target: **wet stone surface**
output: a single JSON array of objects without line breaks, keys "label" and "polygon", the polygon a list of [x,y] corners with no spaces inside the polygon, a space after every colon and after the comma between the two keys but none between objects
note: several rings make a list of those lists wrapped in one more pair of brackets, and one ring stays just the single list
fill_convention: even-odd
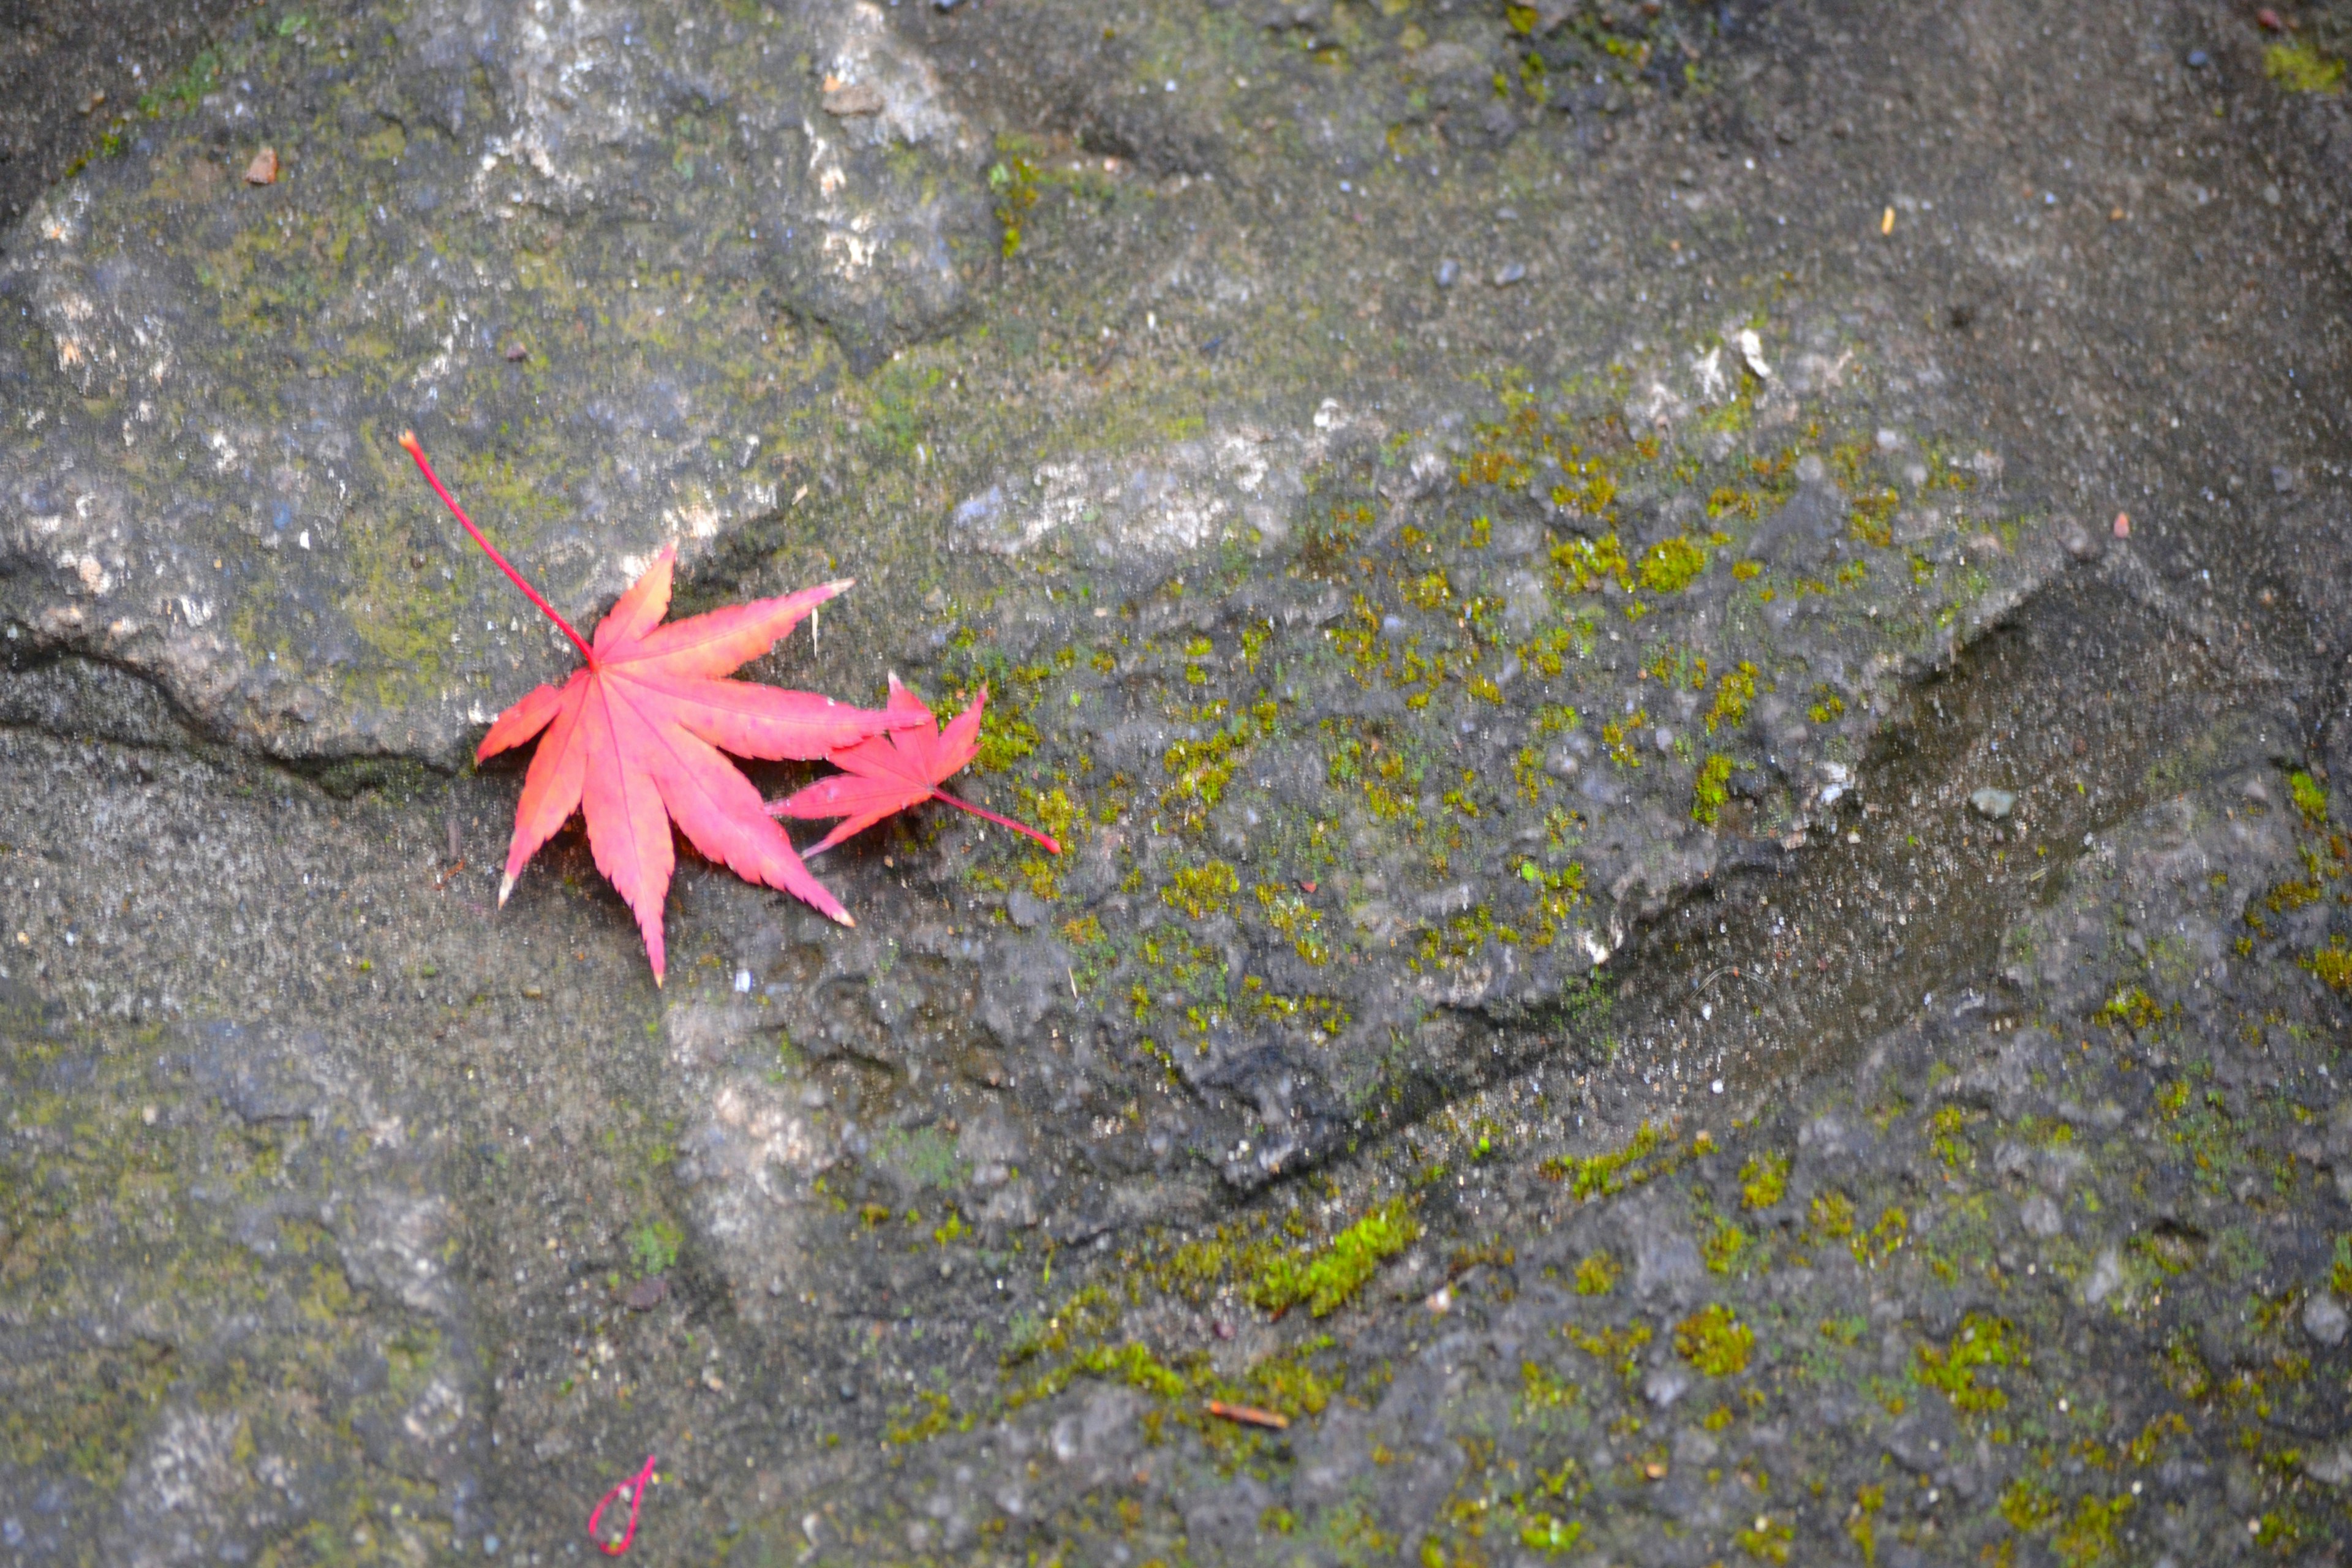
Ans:
[{"label": "wet stone surface", "polygon": [[[659,1455],[634,1551],[664,1562],[1327,1563],[2337,1562],[2352,1478],[2352,1119],[2345,776],[2347,114],[2324,78],[2352,22],[2323,6],[2284,31],[2186,4],[2126,17],[1996,4],[1905,16],[1801,6],[909,5],[331,6],[237,17],[0,242],[0,1563],[573,1562],[594,1500]],[[412,425],[495,540],[576,619],[675,542],[685,610],[847,574],[860,584],[750,675],[874,701],[892,670],[948,708],[991,690],[970,796],[1048,827],[1059,858],[956,814],[904,817],[813,862],[859,920],[849,931],[688,858],[672,891],[666,989],[574,830],[492,907],[520,771],[463,763],[488,717],[569,659],[433,505],[392,442]],[[753,765],[772,795],[812,770]]]}]

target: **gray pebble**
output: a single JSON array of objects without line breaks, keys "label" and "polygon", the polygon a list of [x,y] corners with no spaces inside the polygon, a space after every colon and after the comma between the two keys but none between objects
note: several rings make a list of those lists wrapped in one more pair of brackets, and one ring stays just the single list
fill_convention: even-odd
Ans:
[{"label": "gray pebble", "polygon": [[2013,793],[1988,786],[1973,792],[1969,798],[1969,805],[1988,820],[1999,821],[2011,816],[2016,798]]},{"label": "gray pebble", "polygon": [[2331,1349],[2342,1343],[2347,1333],[2347,1311],[2330,1291],[2314,1293],[2306,1301],[2302,1313],[2302,1320],[2305,1331],[2317,1342]]},{"label": "gray pebble", "polygon": [[1435,282],[1440,289],[1450,289],[1458,281],[1460,268],[1458,262],[1451,259],[1444,259],[1438,264],[1435,273]]}]

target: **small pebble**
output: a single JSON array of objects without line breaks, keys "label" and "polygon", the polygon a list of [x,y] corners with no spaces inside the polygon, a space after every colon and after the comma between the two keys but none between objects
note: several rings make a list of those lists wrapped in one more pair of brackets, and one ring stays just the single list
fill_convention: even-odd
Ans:
[{"label": "small pebble", "polygon": [[1528,275],[1528,270],[1523,263],[1512,262],[1504,265],[1496,271],[1493,279],[1496,286],[1503,287],[1521,282]]},{"label": "small pebble", "polygon": [[2187,65],[2193,69],[2203,69],[2210,64],[2210,57],[2205,50],[2196,49],[2189,52],[2187,58]]},{"label": "small pebble", "polygon": [[1997,821],[2004,819],[2010,816],[2015,802],[2014,793],[1991,787],[1983,787],[1969,795],[1969,803],[1978,813],[1990,820]]},{"label": "small pebble", "polygon": [[2079,524],[2070,522],[2065,527],[2062,536],[2062,543],[2068,554],[2077,561],[2087,563],[2096,561],[2104,552],[2104,546],[2094,532]]},{"label": "small pebble", "polygon": [[1460,268],[1458,262],[1451,259],[1444,259],[1438,264],[1435,273],[1435,282],[1440,289],[1450,289],[1458,281]]}]

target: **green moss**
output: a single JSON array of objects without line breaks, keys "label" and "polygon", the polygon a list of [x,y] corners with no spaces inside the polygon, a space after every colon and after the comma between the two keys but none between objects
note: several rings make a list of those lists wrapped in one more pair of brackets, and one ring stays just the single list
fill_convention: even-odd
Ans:
[{"label": "green moss", "polygon": [[1574,1288],[1579,1295],[1590,1297],[1605,1296],[1612,1290],[1622,1272],[1622,1268],[1611,1255],[1605,1252],[1595,1252],[1581,1259],[1575,1272]]},{"label": "green moss", "polygon": [[1314,1316],[1323,1317],[1345,1303],[1374,1275],[1381,1264],[1400,1253],[1423,1233],[1407,1197],[1398,1196],[1381,1205],[1334,1237],[1325,1247],[1314,1253],[1287,1253],[1269,1261],[1251,1291],[1251,1300],[1263,1310],[1278,1312],[1303,1302]]},{"label": "green moss", "polygon": [[1742,1208],[1753,1211],[1772,1207],[1782,1199],[1791,1163],[1790,1156],[1770,1155],[1747,1160],[1740,1172]]},{"label": "green moss", "polygon": [[1239,891],[1239,878],[1232,866],[1221,860],[1212,860],[1198,866],[1181,868],[1174,873],[1170,883],[1160,889],[1161,902],[1198,921],[1230,908],[1232,898]]},{"label": "green moss", "polygon": [[1622,1329],[1605,1327],[1590,1331],[1572,1321],[1563,1325],[1560,1331],[1575,1346],[1614,1368],[1620,1378],[1629,1383],[1640,1373],[1640,1353],[1654,1336],[1648,1323],[1638,1321]]},{"label": "green moss", "polygon": [[957,1153],[954,1142],[932,1127],[911,1130],[890,1128],[877,1138],[873,1152],[877,1162],[902,1173],[919,1185],[942,1189],[956,1185],[967,1175],[967,1167]]},{"label": "green moss", "polygon": [[1604,749],[1612,761],[1628,769],[1638,769],[1643,763],[1639,750],[1639,731],[1648,723],[1647,709],[1642,708],[1620,721],[1613,720],[1603,723],[1601,737]]},{"label": "green moss", "polygon": [[1793,1523],[1775,1519],[1768,1514],[1759,1514],[1752,1525],[1735,1531],[1733,1540],[1751,1558],[1779,1565],[1790,1562],[1794,1531]]},{"label": "green moss", "polygon": [[1852,1200],[1841,1192],[1832,1190],[1815,1196],[1809,1206],[1809,1229],[1813,1235],[1832,1238],[1851,1237],[1854,1230],[1855,1212]]},{"label": "green moss", "polygon": [[1563,1379],[1542,1363],[1533,1360],[1523,1360],[1521,1369],[1521,1389],[1518,1405],[1522,1419],[1567,1407],[1581,1398],[1581,1391],[1576,1384]]},{"label": "green moss", "polygon": [[1171,778],[1160,796],[1162,807],[1176,815],[1186,826],[1197,826],[1205,822],[1208,811],[1220,803],[1239,760],[1261,732],[1272,727],[1236,714],[1223,728],[1198,741],[1179,740],[1162,756],[1162,768]]},{"label": "green moss", "polygon": [[1318,967],[1327,963],[1332,954],[1321,934],[1322,914],[1307,904],[1303,897],[1286,887],[1260,883],[1254,891],[1269,926],[1291,942],[1295,952],[1304,961]]},{"label": "green moss", "polygon": [[1581,1521],[1564,1521],[1546,1512],[1538,1511],[1524,1516],[1518,1536],[1521,1544],[1549,1555],[1564,1553],[1575,1548],[1582,1538],[1585,1527]]},{"label": "green moss", "polygon": [[1690,814],[1695,821],[1712,826],[1717,822],[1721,809],[1730,800],[1727,784],[1732,767],[1731,758],[1719,754],[1709,756],[1699,771],[1694,784],[1694,800]]},{"label": "green moss", "polygon": [[2264,70],[2269,77],[2288,91],[2330,94],[2341,92],[2346,62],[2325,56],[2312,45],[2302,40],[2289,40],[2273,44],[2264,53]]},{"label": "green moss", "polygon": [[1932,1147],[1948,1169],[1958,1173],[1972,1167],[1975,1154],[1963,1135],[1969,1113],[1960,1105],[1948,1104],[1939,1109],[1929,1120],[1928,1126]]},{"label": "green moss", "polygon": [[2352,994],[2352,945],[2348,945],[2342,935],[2331,937],[2328,944],[2298,962],[2331,988],[2340,994]]},{"label": "green moss", "polygon": [[1643,586],[1654,593],[1682,592],[1706,567],[1707,560],[1706,549],[1677,535],[1659,542],[1643,551],[1638,560],[1637,575]]},{"label": "green moss", "polygon": [[161,117],[167,110],[183,114],[193,110],[206,94],[217,88],[223,67],[220,53],[211,47],[200,51],[184,68],[139,98],[138,110],[151,119]]},{"label": "green moss", "polygon": [[1163,1363],[1142,1343],[1131,1342],[1117,1348],[1098,1347],[1080,1352],[1072,1363],[1076,1371],[1125,1383],[1146,1393],[1171,1399],[1181,1397],[1188,1390],[1185,1378]]},{"label": "green moss", "polygon": [[1664,1173],[1665,1162],[1649,1163],[1665,1143],[1664,1133],[1645,1120],[1624,1147],[1588,1157],[1559,1156],[1545,1162],[1540,1173],[1552,1179],[1566,1181],[1578,1198],[1602,1197],[1641,1184]]},{"label": "green moss", "polygon": [[2296,807],[2314,826],[2323,826],[2328,817],[2328,800],[2326,789],[2308,772],[2298,770],[2290,774],[2289,783],[2292,797]]},{"label": "green moss", "polygon": [[2032,1477],[2020,1477],[2004,1490],[1996,1507],[2000,1517],[2020,1533],[2036,1533],[2048,1528],[2063,1512],[2063,1503],[2046,1486]]},{"label": "green moss", "polygon": [[953,1415],[951,1402],[946,1394],[932,1390],[919,1393],[914,1403],[895,1410],[886,1432],[887,1441],[904,1446],[928,1441],[951,1429],[969,1430],[975,1418],[968,1414],[960,1420]]},{"label": "green moss", "polygon": [[1617,535],[1613,531],[1596,541],[1573,538],[1550,549],[1550,557],[1559,575],[1559,585],[1571,592],[1586,592],[1597,586],[1604,580],[1615,580],[1621,587],[1631,588],[1633,570],[1623,553]]},{"label": "green moss", "polygon": [[1979,1374],[1989,1369],[2027,1364],[2029,1359],[2023,1341],[2010,1321],[1971,1311],[1964,1316],[1960,1329],[1945,1347],[1924,1343],[1916,1349],[1918,1380],[1942,1392],[1956,1408],[1973,1414],[1987,1414],[2006,1408],[2008,1396],[2001,1387],[1981,1381]]},{"label": "green moss", "polygon": [[1344,1369],[1327,1372],[1318,1367],[1314,1359],[1335,1347],[1336,1342],[1328,1335],[1318,1335],[1288,1352],[1269,1355],[1252,1364],[1239,1384],[1222,1391],[1297,1419],[1320,1415],[1343,1392],[1346,1377]]},{"label": "green moss", "polygon": [[1754,1344],[1754,1333],[1721,1303],[1711,1303],[1676,1326],[1674,1342],[1676,1352],[1705,1375],[1733,1376],[1746,1370]]},{"label": "green moss", "polygon": [[1719,1219],[1701,1246],[1706,1267],[1717,1274],[1729,1274],[1738,1268],[1749,1247],[1751,1239],[1745,1232],[1727,1219]]},{"label": "green moss", "polygon": [[1861,1552],[1866,1564],[1875,1564],[1877,1542],[1875,1529],[1877,1514],[1884,1509],[1885,1489],[1881,1485],[1864,1485],[1857,1489],[1855,1503],[1845,1522],[1846,1532]]},{"label": "green moss", "polygon": [[682,1231],[669,1220],[658,1218],[642,1223],[630,1233],[630,1246],[640,1277],[664,1273],[676,1266],[683,1239]]}]

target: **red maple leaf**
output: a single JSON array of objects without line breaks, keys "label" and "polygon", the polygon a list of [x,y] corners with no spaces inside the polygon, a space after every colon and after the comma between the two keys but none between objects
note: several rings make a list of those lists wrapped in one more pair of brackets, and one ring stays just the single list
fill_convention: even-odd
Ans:
[{"label": "red maple leaf", "polygon": [[671,591],[673,551],[667,545],[600,623],[592,645],[544,600],[483,536],[437,479],[412,432],[399,441],[465,530],[532,603],[569,637],[587,662],[561,687],[541,686],[499,717],[478,750],[478,761],[540,738],[525,780],[499,898],[503,905],[525,863],[577,811],[584,816],[594,863],[635,911],[658,985],[664,974],[663,905],[675,866],[673,820],[700,854],[750,879],[793,894],[844,925],[855,924],[836,899],[810,873],[751,784],[721,752],[765,760],[816,760],[875,736],[898,718],[803,692],[721,679],[766,651],[818,605],[851,585],[844,580],[664,625]]},{"label": "red maple leaf", "polygon": [[1057,856],[1061,848],[1052,837],[949,794],[937,786],[972,761],[979,749],[979,731],[988,693],[983,686],[970,707],[937,730],[932,711],[893,674],[885,712],[887,730],[829,752],[826,759],[845,772],[823,778],[767,808],[772,815],[807,820],[843,818],[809,853],[817,854],[894,814],[935,798],[1034,839]]}]

